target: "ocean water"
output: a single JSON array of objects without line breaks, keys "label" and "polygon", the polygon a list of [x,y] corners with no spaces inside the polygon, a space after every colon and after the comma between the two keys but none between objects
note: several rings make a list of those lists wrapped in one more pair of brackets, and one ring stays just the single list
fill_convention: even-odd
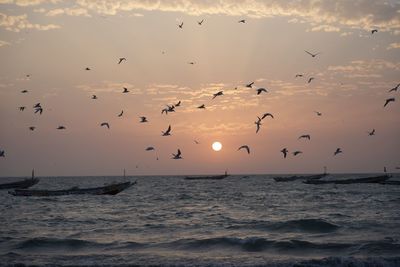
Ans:
[{"label": "ocean water", "polygon": [[[115,196],[95,196],[83,195],[51,197],[16,197],[0,190],[0,266],[19,264],[45,266],[97,265],[118,266],[136,265],[141,266],[287,266],[299,267],[312,266],[360,266],[365,267],[400,266],[400,185],[363,184],[343,185],[307,185],[299,181],[284,183],[274,182],[271,175],[243,176],[238,175],[217,181],[204,180],[189,181],[177,176],[137,177],[44,177],[34,188],[68,188],[78,185],[82,188],[98,186],[115,181],[138,180],[136,185]],[[359,175],[331,175],[334,178],[360,177]],[[0,178],[1,183],[12,179]],[[394,179],[400,180],[400,175],[394,175]]]}]

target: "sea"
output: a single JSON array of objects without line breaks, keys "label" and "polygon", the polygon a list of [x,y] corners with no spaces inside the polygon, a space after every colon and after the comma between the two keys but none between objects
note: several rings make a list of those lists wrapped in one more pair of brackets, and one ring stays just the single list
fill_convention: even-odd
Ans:
[{"label": "sea", "polygon": [[[97,187],[114,182],[137,181],[136,185],[114,196],[74,195],[50,197],[18,197],[8,194],[7,190],[0,191],[0,266],[242,266],[311,267],[328,266],[367,267],[400,266],[400,186],[375,184],[311,185],[300,182],[275,182],[272,175],[233,175],[223,180],[186,180],[181,176],[97,177],[44,177],[32,188],[49,189]],[[333,174],[326,179],[339,179],[371,176],[375,174]],[[0,182],[15,181],[22,178],[0,178]],[[395,174],[392,179],[400,181],[400,174]]]}]

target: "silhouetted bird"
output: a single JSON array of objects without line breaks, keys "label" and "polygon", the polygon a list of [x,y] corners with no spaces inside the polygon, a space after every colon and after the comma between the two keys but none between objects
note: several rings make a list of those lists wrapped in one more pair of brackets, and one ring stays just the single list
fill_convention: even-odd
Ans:
[{"label": "silhouetted bird", "polygon": [[188,62],[188,64],[193,65],[196,63],[192,61],[190,62]]},{"label": "silhouetted bird", "polygon": [[305,76],[302,74],[297,74],[296,73],[295,78],[301,77]]},{"label": "silhouetted bird", "polygon": [[196,108],[201,109],[205,109],[206,108],[204,104],[201,105]]},{"label": "silhouetted bird", "polygon": [[254,122],[256,125],[256,133],[258,133],[258,131],[259,131],[262,124],[261,122],[261,118],[257,117],[259,119],[255,122]]},{"label": "silhouetted bird", "polygon": [[88,67],[86,67],[85,70],[87,71],[92,70]]},{"label": "silhouetted bird", "polygon": [[181,101],[178,101],[175,105],[175,107],[179,107],[181,105]]},{"label": "silhouetted bird", "polygon": [[125,87],[123,87],[123,92],[121,93],[129,93],[129,90]]},{"label": "silhouetted bird", "polygon": [[371,34],[373,34],[379,31],[377,29],[373,29],[372,31],[371,29]]},{"label": "silhouetted bird", "polygon": [[371,136],[375,135],[375,129],[374,129],[370,132],[368,132],[368,135]]},{"label": "silhouetted bird", "polygon": [[96,100],[97,98],[97,96],[96,95],[92,95],[92,99]]},{"label": "silhouetted bird", "polygon": [[395,98],[388,98],[390,99],[386,99],[386,101],[384,105],[385,108],[390,102],[394,102],[395,100]]},{"label": "silhouetted bird", "polygon": [[99,125],[101,126],[106,126],[109,130],[110,128],[109,123],[105,122],[104,122]]},{"label": "silhouetted bird", "polygon": [[144,123],[148,122],[147,118],[144,116],[138,117],[142,120],[140,120],[140,123]]},{"label": "silhouetted bird", "polygon": [[389,92],[396,91],[397,91],[398,87],[399,89],[400,83],[398,84],[393,88],[389,90]]},{"label": "silhouetted bird", "polygon": [[123,109],[118,115],[118,117],[122,117],[122,116],[124,112]]},{"label": "silhouetted bird", "polygon": [[254,83],[255,82],[251,82],[251,83],[244,85],[248,88],[252,88],[252,87]]},{"label": "silhouetted bird", "polygon": [[20,112],[21,111],[25,111],[23,110],[27,107],[24,106],[23,106],[19,107]]},{"label": "silhouetted bird", "polygon": [[22,90],[21,93],[27,93],[29,91],[27,90]]},{"label": "silhouetted bird", "polygon": [[151,146],[149,147],[148,147],[144,150],[148,151],[152,151],[156,149],[155,148]]},{"label": "silhouetted bird", "polygon": [[257,91],[257,95],[261,94],[263,92],[267,93],[267,90],[264,88],[258,88]]},{"label": "silhouetted bird", "polygon": [[172,152],[172,157],[173,155],[172,159],[182,159],[181,154],[180,148],[179,150],[178,148],[177,154],[173,154]]},{"label": "silhouetted bird", "polygon": [[204,21],[204,19],[203,19],[197,23],[199,24],[197,25],[202,25],[202,24]]},{"label": "silhouetted bird", "polygon": [[33,107],[33,108],[37,108],[41,107],[41,103],[36,103]]},{"label": "silhouetted bird", "polygon": [[297,156],[299,154],[304,153],[301,151],[296,151],[292,153],[294,154],[292,155]]},{"label": "silhouetted bird", "polygon": [[315,57],[321,53],[319,52],[314,54],[305,50],[305,52],[314,58]]},{"label": "silhouetted bird", "polygon": [[314,112],[318,115],[316,116],[321,116],[323,114],[321,112],[315,111]]},{"label": "silhouetted bird", "polygon": [[306,135],[302,135],[297,139],[301,139],[304,138],[310,140],[310,135],[308,134],[304,134]]},{"label": "silhouetted bird", "polygon": [[285,159],[287,156],[288,151],[287,148],[282,149],[280,152],[282,152]]},{"label": "silhouetted bird", "polygon": [[308,80],[308,83],[312,83],[310,82],[315,79],[314,77],[310,77]]},{"label": "silhouetted bird", "polygon": [[195,144],[200,144],[199,141],[195,140],[193,140]]},{"label": "silhouetted bird", "polygon": [[239,147],[238,150],[238,151],[242,149],[245,149],[249,155],[250,153],[250,149],[248,145],[243,145]]},{"label": "silhouetted bird", "polygon": [[118,64],[120,64],[124,61],[126,61],[126,59],[124,56],[123,58],[119,58]]},{"label": "silhouetted bird", "polygon": [[339,148],[338,147],[334,153],[334,157],[335,156],[340,153],[343,153],[341,149]]},{"label": "silhouetted bird", "polygon": [[223,95],[223,91],[220,91],[218,92],[214,94],[213,93],[213,98],[211,99],[214,99],[218,96],[222,96]]},{"label": "silhouetted bird", "polygon": [[34,131],[36,127],[32,126],[31,127],[30,125],[29,130]]},{"label": "silhouetted bird", "polygon": [[169,126],[165,132],[163,130],[162,132],[162,136],[170,136],[171,134],[170,135],[171,129],[171,125],[169,125]]},{"label": "silhouetted bird", "polygon": [[5,151],[4,150],[0,150],[0,157],[5,157]]},{"label": "silhouetted bird", "polygon": [[240,20],[239,19],[238,23],[245,23],[247,21],[244,19]]},{"label": "silhouetted bird", "polygon": [[35,115],[37,113],[39,113],[39,115],[41,115],[43,111],[43,108],[42,107],[39,107],[35,108],[35,113],[34,111]]},{"label": "silhouetted bird", "polygon": [[261,116],[262,121],[264,119],[268,116],[272,118],[274,118],[274,116],[270,113],[264,113],[262,117]]},{"label": "silhouetted bird", "polygon": [[185,23],[181,22],[182,23],[177,26],[181,29],[183,28],[183,24]]},{"label": "silhouetted bird", "polygon": [[57,129],[60,130],[64,130],[67,128],[64,126],[58,126]]}]

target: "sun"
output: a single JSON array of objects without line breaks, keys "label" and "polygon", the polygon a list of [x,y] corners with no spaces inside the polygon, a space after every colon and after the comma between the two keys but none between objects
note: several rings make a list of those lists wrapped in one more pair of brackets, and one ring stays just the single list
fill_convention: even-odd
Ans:
[{"label": "sun", "polygon": [[216,141],[216,143],[215,141],[212,145],[212,149],[215,151],[220,151],[222,149],[222,145],[221,143]]}]

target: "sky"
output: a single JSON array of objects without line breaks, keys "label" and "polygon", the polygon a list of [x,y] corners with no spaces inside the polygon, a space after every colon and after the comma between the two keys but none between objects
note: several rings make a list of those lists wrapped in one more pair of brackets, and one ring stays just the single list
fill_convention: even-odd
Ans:
[{"label": "sky", "polygon": [[[237,173],[249,174],[266,173],[319,173],[325,165],[330,173],[363,172],[382,172],[384,166],[393,173],[400,164],[400,90],[388,92],[400,82],[400,1],[346,0],[333,1],[321,0],[209,1],[187,0],[154,1],[58,0],[0,0],[0,149],[6,153],[0,160],[0,176],[27,176],[34,167],[38,176],[120,175],[124,167],[129,175],[167,175]],[[256,117],[268,112],[275,116],[263,119],[260,131],[256,133]],[[181,105],[167,115],[161,113],[162,109],[180,101]],[[212,151],[211,144],[216,141],[222,142],[222,151]],[[43,115],[35,114],[32,106],[41,102]],[[181,149],[183,160],[170,159],[177,149]],[[172,128],[171,136],[160,136],[169,124]],[[242,144],[250,147],[250,154],[238,149]],[[256,88],[265,88],[268,92],[257,95]],[[290,150],[286,159],[280,151],[284,148]],[[298,139],[303,134],[309,134],[312,140]],[[140,116],[146,116],[149,123],[140,123]],[[387,98],[397,99],[383,108]],[[110,130],[99,125],[103,122],[109,122]],[[320,54],[313,58],[304,51]],[[220,90],[224,95],[211,99]],[[338,147],[344,152],[333,156]],[[203,110],[196,108],[203,104],[207,107]],[[155,151],[144,151],[152,145]],[[244,87],[254,81],[253,88]],[[367,134],[375,128],[375,136]],[[66,130],[56,130],[62,124]],[[293,151],[303,151],[294,157]],[[122,56],[127,60],[118,64]],[[125,86],[130,93],[122,93]],[[123,117],[116,116],[123,110]],[[295,78],[296,73],[304,76]]]}]

